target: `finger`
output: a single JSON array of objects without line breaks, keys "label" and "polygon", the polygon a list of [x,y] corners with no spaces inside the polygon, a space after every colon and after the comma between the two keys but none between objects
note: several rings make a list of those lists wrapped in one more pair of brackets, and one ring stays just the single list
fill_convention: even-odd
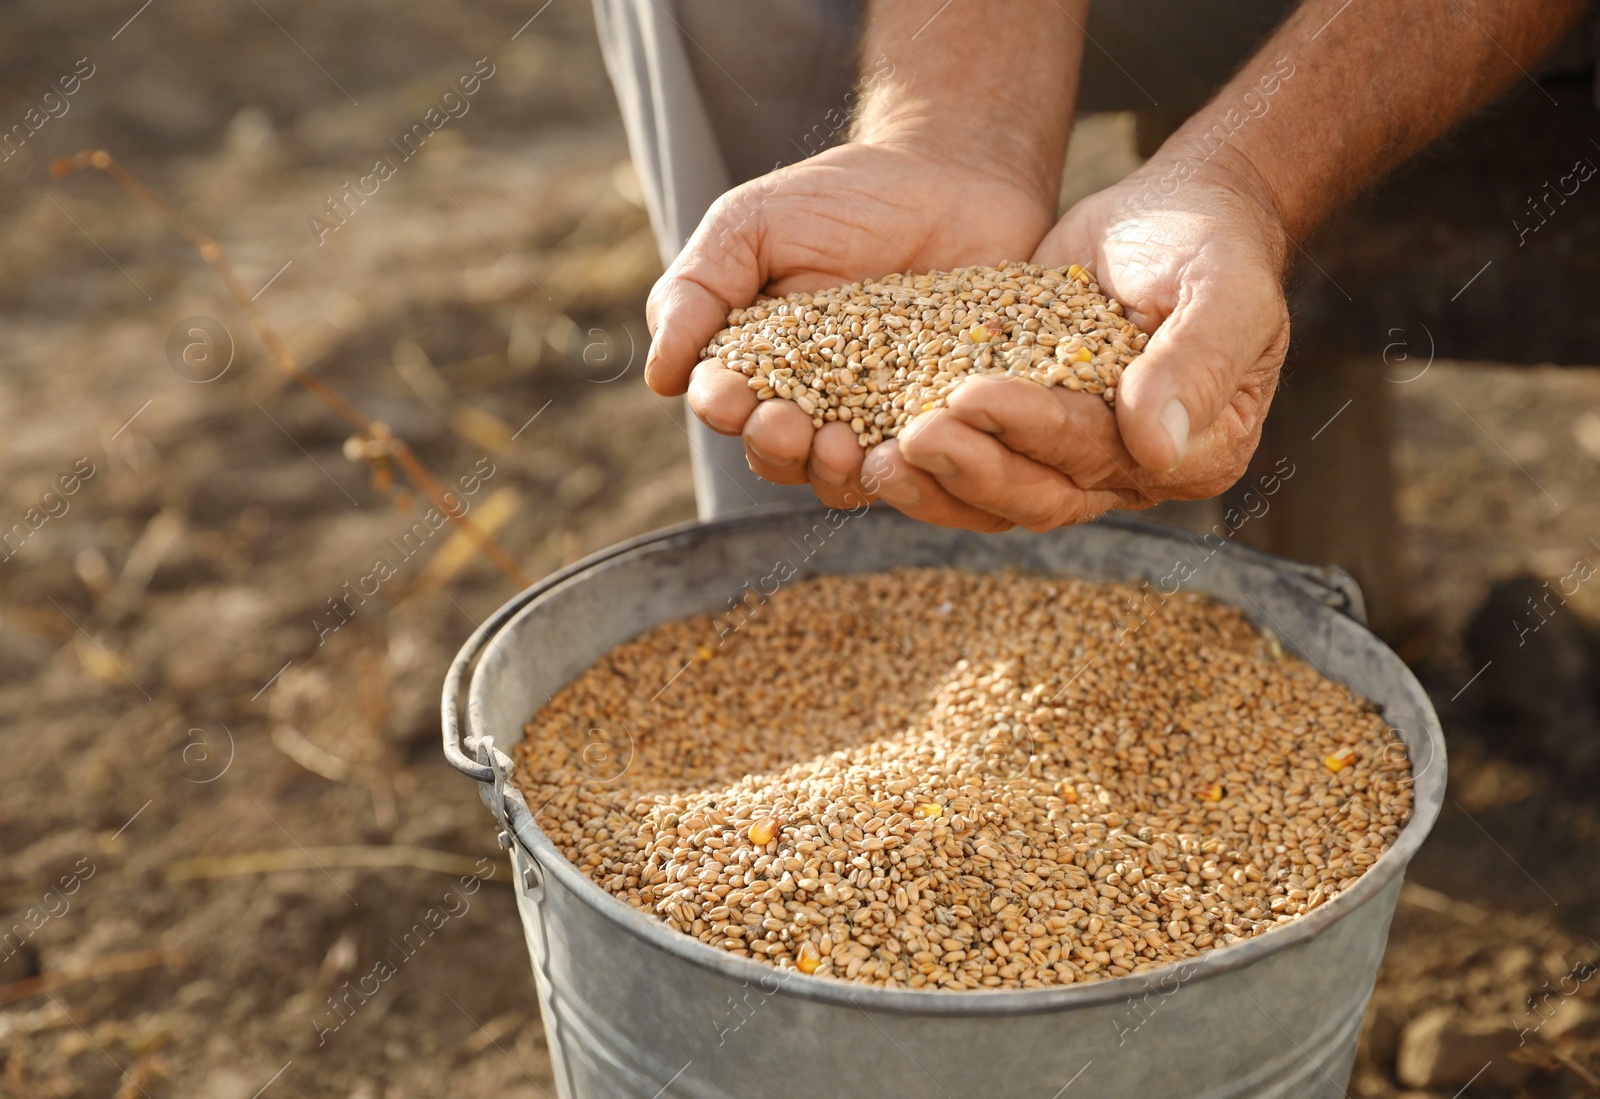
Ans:
[{"label": "finger", "polygon": [[1137,503],[1139,494],[1131,490],[1084,490],[1059,471],[1013,451],[990,434],[982,432],[946,412],[938,411],[917,417],[900,436],[901,452],[909,463],[934,475],[947,492],[970,506],[1039,532],[1092,519],[1115,507]]},{"label": "finger", "polygon": [[1029,262],[1048,268],[1066,267],[1074,263],[1088,265],[1097,252],[1096,243],[1091,233],[1092,218],[1084,214],[1083,210],[1094,196],[1088,196],[1073,205],[1056,223],[1043,239],[1031,257]]},{"label": "finger", "polygon": [[829,422],[816,432],[812,440],[808,473],[814,492],[827,507],[853,509],[868,499],[860,480],[864,451],[847,423]]},{"label": "finger", "polygon": [[1257,276],[1245,273],[1222,280],[1205,278],[1185,287],[1174,310],[1123,374],[1117,393],[1117,422],[1127,450],[1142,466],[1159,473],[1173,472],[1183,461],[1193,441],[1203,436],[1237,392],[1246,375],[1277,338],[1287,342],[1287,312],[1277,280],[1264,270]]},{"label": "finger", "polygon": [[827,484],[837,486],[859,479],[865,450],[861,447],[857,435],[845,421],[827,422],[818,432],[813,442],[811,457],[813,477]]},{"label": "finger", "polygon": [[[655,285],[650,294],[647,315],[653,335],[645,366],[645,380],[652,390],[666,397],[683,393],[692,370],[700,358],[700,354],[715,333],[727,325],[727,317],[732,308],[727,297],[717,294],[675,265]],[[737,295],[742,301],[754,297],[754,289],[747,298]]]},{"label": "finger", "polygon": [[946,402],[949,415],[974,428],[989,434],[1013,451],[1059,471],[1084,488],[1135,487],[1138,466],[1121,441],[1113,409],[1098,396],[1061,387],[1047,387],[1029,379],[974,377],[957,386]]},{"label": "finger", "polygon": [[910,517],[933,525],[962,528],[983,532],[997,532],[1010,529],[1014,524],[1008,520],[965,503],[947,492],[932,475],[911,465],[900,453],[898,441],[887,441],[868,451],[863,463],[861,478],[865,491],[889,504]]},{"label": "finger", "polygon": [[811,418],[790,400],[772,399],[760,403],[745,422],[743,436],[747,460],[751,469],[764,479],[781,484],[804,484],[808,480],[807,467],[814,431]]},{"label": "finger", "polygon": [[739,435],[759,401],[744,375],[724,365],[720,360],[712,359],[699,363],[693,371],[688,392],[688,399],[691,410],[714,431],[724,435]]},{"label": "finger", "polygon": [[730,310],[753,302],[765,280],[749,202],[740,188],[725,194],[711,207],[684,248],[652,288],[647,303],[646,318],[653,337],[645,366],[645,381],[656,393],[671,396],[683,393],[701,353],[716,332],[725,327]]}]

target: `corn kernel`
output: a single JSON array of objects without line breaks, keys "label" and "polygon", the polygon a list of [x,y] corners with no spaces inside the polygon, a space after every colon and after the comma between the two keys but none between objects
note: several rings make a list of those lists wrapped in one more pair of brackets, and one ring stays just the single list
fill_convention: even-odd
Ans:
[{"label": "corn kernel", "polygon": [[1212,783],[1202,787],[1199,791],[1199,795],[1202,800],[1213,802],[1217,802],[1221,800],[1223,795],[1223,789],[1220,783]]},{"label": "corn kernel", "polygon": [[813,972],[821,966],[821,956],[816,946],[807,940],[800,946],[797,957],[796,966],[801,972],[809,974]]},{"label": "corn kernel", "polygon": [[773,817],[764,817],[752,823],[748,830],[748,837],[756,847],[763,847],[775,837],[779,828],[779,821]]},{"label": "corn kernel", "polygon": [[1087,270],[1078,264],[1073,264],[1069,266],[1067,273],[1070,280],[1087,281]]},{"label": "corn kernel", "polygon": [[1055,791],[1056,795],[1069,804],[1076,804],[1080,798],[1074,785],[1066,781],[1057,784]]},{"label": "corn kernel", "polygon": [[1068,361],[1083,363],[1091,362],[1093,358],[1093,353],[1086,347],[1077,349],[1069,354]]},{"label": "corn kernel", "polygon": [[992,334],[987,326],[981,323],[974,325],[969,334],[974,343],[983,343],[987,342],[992,338]]},{"label": "corn kernel", "polygon": [[712,649],[708,646],[704,645],[700,645],[696,650],[696,655],[700,661],[704,662],[712,660],[714,654]]},{"label": "corn kernel", "polygon": [[1356,753],[1353,749],[1346,747],[1329,754],[1322,761],[1324,766],[1331,772],[1337,773],[1355,761]]},{"label": "corn kernel", "polygon": [[936,402],[931,401],[922,403],[921,410],[925,412],[933,410],[936,406]]},{"label": "corn kernel", "polygon": [[941,816],[943,812],[943,806],[936,803],[923,803],[916,806],[913,813],[918,817],[925,819],[932,819]]}]

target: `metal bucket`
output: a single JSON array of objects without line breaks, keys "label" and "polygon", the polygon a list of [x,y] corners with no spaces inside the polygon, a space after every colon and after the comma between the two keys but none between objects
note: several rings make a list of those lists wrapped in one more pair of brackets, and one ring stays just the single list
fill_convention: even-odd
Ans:
[{"label": "metal bucket", "polygon": [[[445,751],[450,763],[477,780],[512,855],[522,916],[560,1095],[565,1099],[778,1099],[912,1099],[1069,1099],[1270,1097],[1316,1099],[1342,1096],[1406,866],[1437,817],[1446,785],[1442,734],[1427,695],[1400,660],[1362,626],[1360,594],[1343,573],[1297,566],[1237,545],[1122,517],[1044,534],[983,535],[930,527],[874,507],[860,513],[776,510],[672,529],[613,548],[561,571],[512,600],[478,629],[449,669],[443,704]],[[545,837],[509,776],[508,750],[545,699],[612,648],[662,621],[719,611],[782,560],[806,575],[937,565],[984,571],[1008,568],[1102,580],[1136,580],[1212,593],[1352,690],[1375,701],[1406,744],[1414,766],[1414,816],[1392,847],[1347,891],[1291,924],[1178,965],[1114,979],[1039,990],[944,992],[873,988],[781,970],[713,948],[633,910],[584,877]],[[476,660],[466,704],[469,758],[461,748],[457,709],[463,678]]]}]

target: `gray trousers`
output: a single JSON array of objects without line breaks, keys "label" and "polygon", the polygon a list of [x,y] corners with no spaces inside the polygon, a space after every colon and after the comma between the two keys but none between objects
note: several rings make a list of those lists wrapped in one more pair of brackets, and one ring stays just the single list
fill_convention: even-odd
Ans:
[{"label": "gray trousers", "polygon": [[[677,254],[713,201],[731,187],[800,159],[822,146],[818,136],[843,139],[823,124],[824,115],[844,109],[857,73],[856,45],[862,6],[857,0],[594,0],[599,38],[664,264]],[[1293,5],[1293,0],[1100,0],[1092,5],[1080,83],[1079,111],[1146,110],[1185,115],[1203,104]],[[699,515],[708,518],[763,505],[812,499],[810,487],[771,485],[748,470],[740,440],[716,435],[690,415],[689,433]],[[958,0],[999,7],[1003,0]]]}]

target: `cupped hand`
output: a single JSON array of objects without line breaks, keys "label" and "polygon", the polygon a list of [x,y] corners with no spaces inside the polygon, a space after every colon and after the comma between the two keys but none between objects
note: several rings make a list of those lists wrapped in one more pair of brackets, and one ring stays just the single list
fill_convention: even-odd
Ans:
[{"label": "cupped hand", "polygon": [[809,483],[828,506],[854,506],[887,483],[889,498],[917,494],[916,516],[931,522],[990,530],[1011,526],[1006,518],[958,499],[927,471],[899,460],[893,441],[873,449],[871,470],[863,486],[863,452],[847,423],[830,423],[814,431],[811,419],[789,400],[758,401],[745,377],[712,361],[698,365],[700,354],[733,310],[766,295],[818,290],[900,271],[923,271],[1011,261],[1034,253],[1054,219],[1053,197],[1017,179],[1000,164],[958,163],[894,142],[852,142],[735,188],[719,199],[649,295],[647,314],[653,337],[644,375],[651,388],[664,396],[688,392],[692,410],[716,432],[743,436],[749,464],[762,477],[778,483]]},{"label": "cupped hand", "polygon": [[[1153,161],[1127,180],[1077,203],[1044,239],[1032,259],[1043,266],[1084,265],[1151,340],[1121,377],[1114,410],[1099,397],[1018,378],[973,378],[956,387],[945,408],[917,416],[895,441],[867,455],[865,472],[883,498],[914,517],[947,522],[950,497],[973,510],[977,530],[1004,521],[1040,530],[1094,518],[1108,509],[1146,507],[1164,499],[1202,499],[1222,492],[1242,475],[1257,445],[1288,342],[1288,316],[1280,279],[1289,242],[1268,197],[1245,176],[1178,162]],[[937,484],[937,496],[924,491],[929,479]]]}]

